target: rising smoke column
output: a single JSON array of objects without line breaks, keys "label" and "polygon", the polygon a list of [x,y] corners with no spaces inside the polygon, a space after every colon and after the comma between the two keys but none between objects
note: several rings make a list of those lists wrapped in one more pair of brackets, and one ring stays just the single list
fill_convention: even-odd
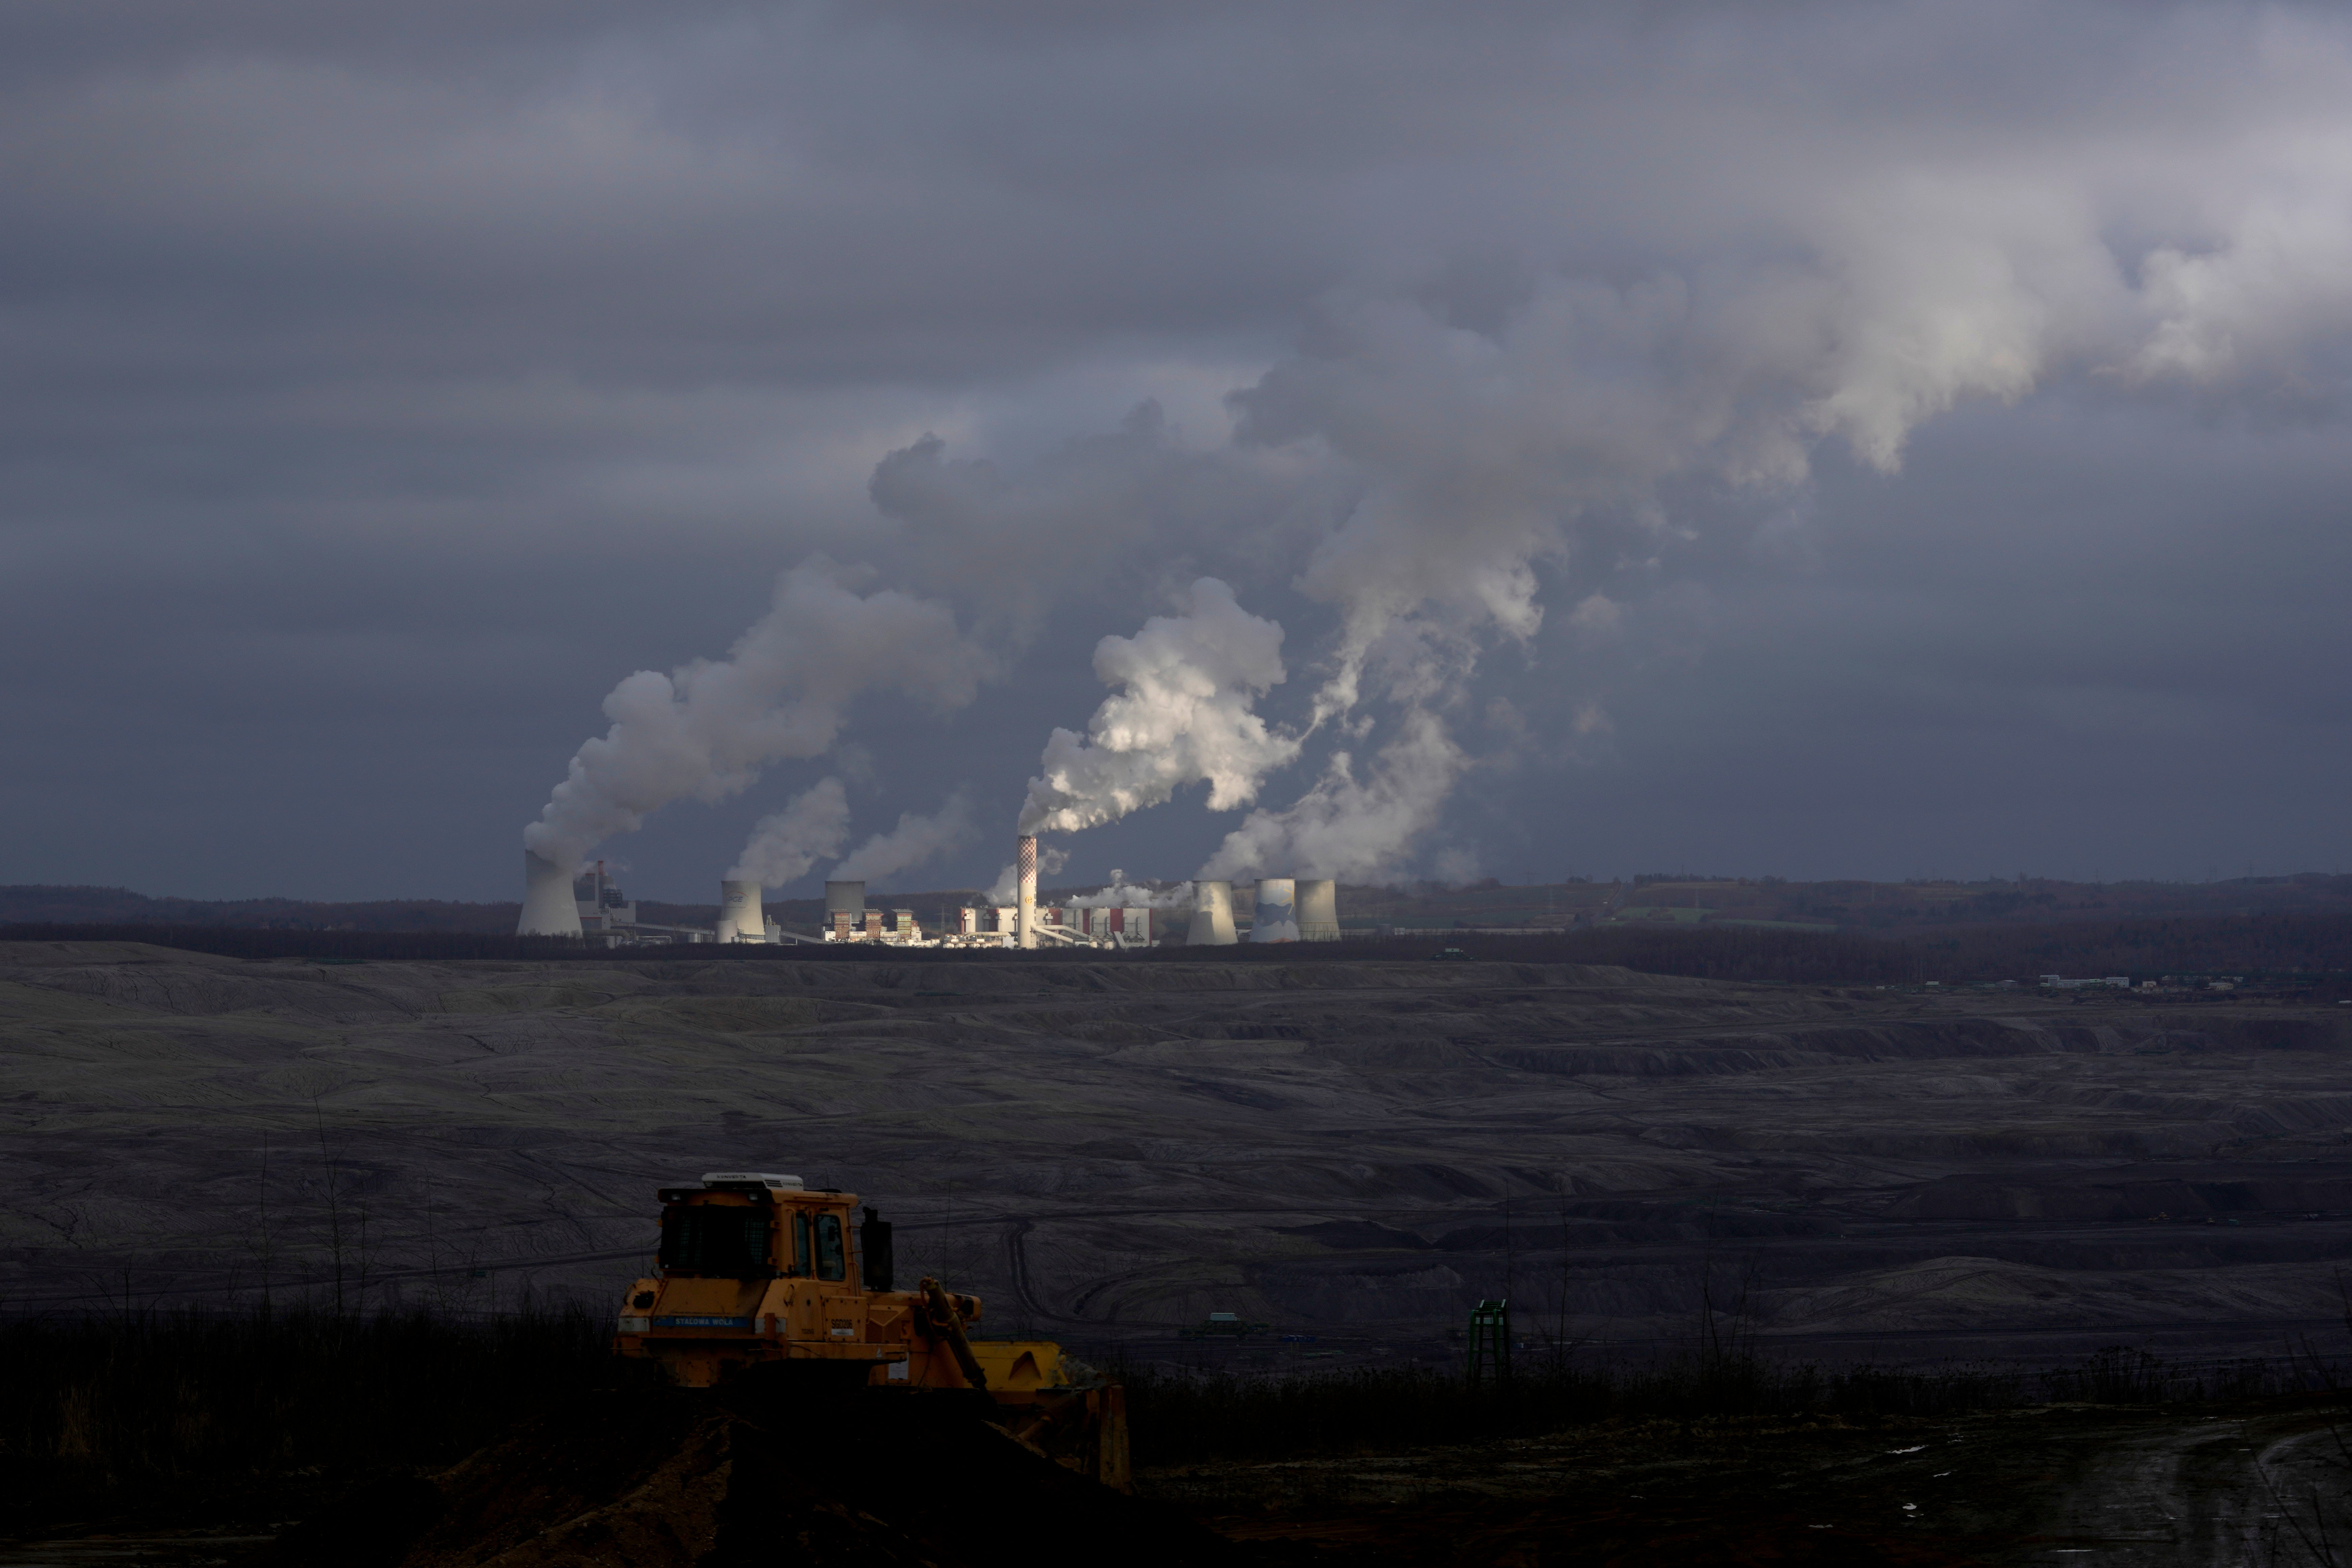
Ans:
[{"label": "rising smoke column", "polygon": [[1129,883],[1125,870],[1113,868],[1105,885],[1095,892],[1076,896],[1066,901],[1073,906],[1086,908],[1138,908],[1172,910],[1192,908],[1195,896],[1192,882],[1181,881],[1160,887]]},{"label": "rising smoke column", "polygon": [[1222,880],[1267,874],[1375,883],[1390,880],[1401,870],[1413,843],[1436,823],[1457,780],[1471,763],[1437,718],[1424,710],[1408,709],[1364,777],[1347,751],[1335,753],[1320,779],[1294,804],[1281,810],[1255,809],[1226,838],[1197,874],[1201,879]]},{"label": "rising smoke column", "polygon": [[683,796],[714,803],[741,791],[776,760],[821,755],[836,741],[849,703],[866,690],[894,689],[945,708],[970,702],[990,661],[961,635],[948,607],[888,589],[860,595],[855,571],[817,557],[779,577],[772,610],[740,637],[725,661],[698,660],[667,674],[639,670],[618,684],[603,702],[610,730],[581,746],[538,820],[524,828],[525,847],[569,870],[604,838],[637,828],[647,815]]},{"label": "rising smoke column", "polygon": [[1583,524],[1596,514],[1673,538],[1658,493],[1664,481],[1694,472],[1760,493],[1789,489],[1806,479],[1811,444],[1834,434],[1869,465],[1892,472],[1912,424],[1969,395],[2013,397],[2032,383],[2044,346],[2018,268],[1917,267],[1913,288],[1899,281],[1916,258],[1864,250],[1845,258],[1843,280],[1759,263],[1700,279],[1664,275],[1622,287],[1560,275],[1539,279],[1495,328],[1472,331],[1422,300],[1350,292],[1326,302],[1309,346],[1234,396],[1243,447],[1324,456],[1356,477],[1354,500],[1311,547],[1297,585],[1340,618],[1311,721],[1378,743],[1369,772],[1345,752],[1291,808],[1255,812],[1202,869],[1209,878],[1264,871],[1369,880],[1400,870],[1412,843],[1434,824],[1468,763],[1437,714],[1464,692],[1492,646],[1531,647],[1545,620],[1545,576],[1573,576]]},{"label": "rising smoke column", "polygon": [[[984,900],[995,907],[1010,907],[1016,903],[1019,886],[1019,868],[1017,863],[1007,863],[983,894]],[[1039,844],[1036,852],[1036,870],[1041,879],[1054,877],[1064,868],[1069,858],[1067,850],[1055,846]]]},{"label": "rising smoke column", "polygon": [[865,881],[882,879],[921,863],[958,845],[969,837],[973,827],[969,798],[960,790],[950,796],[940,811],[928,816],[911,813],[902,814],[894,830],[874,836],[837,865],[828,875],[835,879]]},{"label": "rising smoke column", "polygon": [[837,854],[847,838],[850,812],[844,787],[837,778],[827,777],[795,798],[782,810],[760,819],[736,864],[726,874],[727,880],[753,880],[769,889],[784,886],[804,875],[816,861]]},{"label": "rising smoke column", "polygon": [[[1802,483],[1822,442],[1843,442],[1862,465],[1892,473],[1916,426],[1966,399],[2015,399],[2061,372],[2095,397],[2170,380],[2229,390],[2284,363],[2352,316],[2352,227],[2344,220],[2342,95],[2269,89],[2283,60],[2340,75],[2335,31],[2305,34],[2285,11],[2219,53],[2255,90],[2210,100],[2191,117],[2144,84],[2178,76],[2188,92],[2217,38],[2170,30],[2105,86],[2060,93],[2014,127],[1954,126],[1946,104],[1876,118],[1861,136],[1827,93],[1820,121],[1777,96],[1791,79],[1711,47],[1675,88],[1611,106],[1663,162],[1577,162],[1605,175],[1545,216],[1540,181],[1514,180],[1507,218],[1404,257],[1360,256],[1356,284],[1325,300],[1298,350],[1236,395],[1237,443],[1215,454],[1183,453],[1147,417],[1030,477],[942,459],[940,442],[919,442],[877,468],[872,499],[907,531],[908,581],[1019,608],[985,614],[1032,626],[1061,592],[1111,593],[1177,561],[1213,563],[1230,582],[1270,558],[1338,620],[1314,712],[1349,752],[1286,810],[1265,809],[1239,829],[1257,858],[1411,837],[1465,765],[1443,720],[1496,648],[1534,645],[1552,592],[1643,616],[1638,596],[1598,597],[1610,566],[1586,545],[1602,521],[1663,561],[1700,521],[1669,512],[1669,481],[1698,479],[1765,496]],[[1076,827],[1168,798],[1147,756],[1093,728],[1051,746],[1024,822]],[[1236,506],[1169,504],[1253,476],[1296,479],[1298,506],[1252,505],[1254,555],[1213,530]],[[1489,250],[1528,266],[1508,298],[1447,299],[1446,265]],[[1317,510],[1308,494],[1342,495],[1311,539],[1280,531]],[[1571,118],[1549,124],[1549,145],[1583,147]],[[1246,759],[1223,775],[1259,783]]]},{"label": "rising smoke column", "polygon": [[1181,785],[1207,782],[1210,809],[1230,810],[1254,800],[1265,774],[1297,757],[1300,742],[1273,730],[1253,710],[1255,701],[1285,679],[1280,625],[1243,611],[1227,584],[1206,576],[1192,584],[1181,614],[1150,617],[1134,637],[1107,637],[1097,645],[1093,664],[1099,679],[1119,689],[1102,702],[1083,735],[1063,728],[1053,731],[1019,818],[1020,833],[1077,832],[1166,802]]}]

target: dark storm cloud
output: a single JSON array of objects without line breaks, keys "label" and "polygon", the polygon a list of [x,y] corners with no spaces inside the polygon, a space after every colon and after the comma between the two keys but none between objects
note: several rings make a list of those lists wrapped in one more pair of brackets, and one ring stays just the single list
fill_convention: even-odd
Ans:
[{"label": "dark storm cloud", "polygon": [[[231,4],[170,9],[81,0],[11,8],[0,93],[0,581],[12,682],[9,879],[125,880],[162,892],[504,892],[514,839],[623,676],[725,656],[782,572],[818,550],[938,604],[984,647],[969,707],[854,699],[847,731],[879,764],[851,794],[860,837],[969,785],[984,836],[1016,805],[1051,727],[1081,727],[1102,696],[1087,656],[1215,574],[1289,633],[1265,714],[1306,737],[1299,763],[1268,776],[1244,849],[1192,801],[1076,841],[1081,855],[1179,876],[1210,857],[1340,855],[1348,871],[1635,869],[1697,855],[1727,870],[1985,870],[2031,850],[2052,872],[2093,832],[2107,870],[2132,870],[2131,843],[2210,837],[2221,858],[2333,865],[2345,837],[2307,782],[2344,763],[2340,397],[2352,298],[2352,37],[2332,12],[2255,6],[1291,7]],[[716,809],[681,804],[626,847],[652,882],[689,894],[827,761],[782,753]],[[935,868],[985,879],[1000,852]]]}]

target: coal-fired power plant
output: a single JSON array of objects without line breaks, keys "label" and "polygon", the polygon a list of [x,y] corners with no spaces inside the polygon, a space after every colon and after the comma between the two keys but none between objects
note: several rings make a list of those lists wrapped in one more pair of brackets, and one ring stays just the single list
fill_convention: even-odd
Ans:
[{"label": "coal-fired power plant", "polygon": [[1165,944],[1215,946],[1340,940],[1336,885],[1332,880],[1267,877],[1252,884],[1210,879],[1136,887],[1124,882],[1054,904],[1040,902],[1038,839],[1025,833],[1016,839],[1011,904],[968,904],[939,910],[939,925],[927,931],[912,908],[869,908],[865,879],[827,879],[818,931],[793,931],[768,917],[761,881],[739,875],[721,879],[717,918],[709,928],[647,921],[599,861],[575,873],[532,850],[524,851],[525,887],[519,934],[580,939],[603,945],[858,943],[1026,951],[1059,946],[1123,951]]},{"label": "coal-fired power plant", "polygon": [[822,940],[929,947],[981,947],[1016,951],[1062,947],[1126,950],[1168,943],[1211,946],[1340,940],[1336,882],[1327,879],[1264,878],[1250,885],[1213,879],[1160,886],[1164,890],[1149,894],[1123,883],[1055,905],[1040,900],[1040,850],[1035,835],[1018,835],[1010,876],[1012,903],[965,906],[940,910],[940,927],[927,933],[908,910],[867,910],[864,882],[827,881]]}]

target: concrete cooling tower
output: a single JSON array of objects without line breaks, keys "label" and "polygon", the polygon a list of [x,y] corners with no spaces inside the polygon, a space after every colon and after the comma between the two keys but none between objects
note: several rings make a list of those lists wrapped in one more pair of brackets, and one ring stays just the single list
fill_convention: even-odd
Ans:
[{"label": "concrete cooling tower", "polygon": [[1261,879],[1255,886],[1252,943],[1292,942],[1300,940],[1300,930],[1297,916],[1296,882],[1291,879]]},{"label": "concrete cooling tower", "polygon": [[581,937],[583,931],[573,892],[573,876],[535,852],[524,850],[525,890],[517,934]]},{"label": "concrete cooling tower", "polygon": [[1298,879],[1296,883],[1297,893],[1296,912],[1298,940],[1311,942],[1341,940],[1336,904],[1336,881],[1329,879]]},{"label": "concrete cooling tower", "polygon": [[754,880],[722,880],[719,912],[714,935],[716,942],[728,943],[741,940],[764,941],[766,930],[761,884]]},{"label": "concrete cooling tower", "polygon": [[1232,945],[1236,940],[1232,904],[1233,891],[1231,881],[1203,880],[1194,883],[1195,904],[1186,940],[1188,946]]}]

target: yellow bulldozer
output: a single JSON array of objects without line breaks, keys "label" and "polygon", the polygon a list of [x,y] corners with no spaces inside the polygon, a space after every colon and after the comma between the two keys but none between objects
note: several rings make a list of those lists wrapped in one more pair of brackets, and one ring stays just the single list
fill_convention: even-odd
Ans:
[{"label": "yellow bulldozer", "polygon": [[659,1189],[663,1217],[656,1276],[636,1279],[623,1300],[614,1348],[622,1356],[651,1359],[678,1386],[704,1389],[746,1376],[833,1389],[870,1387],[882,1398],[956,1393],[990,1401],[992,1417],[1013,1436],[1068,1468],[1123,1492],[1131,1489],[1123,1389],[1063,1355],[1055,1342],[976,1338],[966,1330],[981,1317],[982,1302],[925,1277],[914,1291],[894,1291],[891,1226],[861,1204],[855,1194],[807,1187],[794,1175],[718,1171],[702,1175],[698,1186]]}]

